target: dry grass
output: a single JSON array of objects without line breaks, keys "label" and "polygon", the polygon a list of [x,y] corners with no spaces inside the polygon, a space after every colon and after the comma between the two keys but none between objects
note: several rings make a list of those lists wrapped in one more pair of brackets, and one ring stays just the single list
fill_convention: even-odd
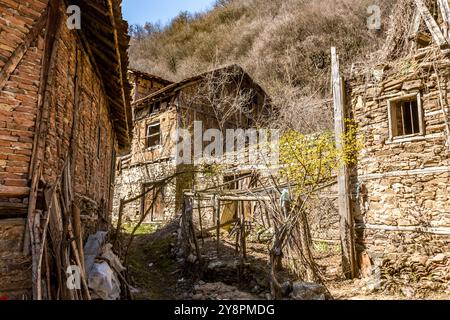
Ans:
[{"label": "dry grass", "polygon": [[[236,63],[244,67],[268,92],[283,109],[292,108],[301,115],[294,119],[287,117],[291,124],[299,126],[301,130],[310,131],[320,130],[330,125],[330,110],[324,110],[323,98],[329,96],[330,46],[338,46],[343,67],[349,67],[351,63],[364,58],[369,54],[380,48],[386,35],[384,29],[377,31],[368,30],[366,22],[368,16],[367,9],[370,5],[377,4],[382,8],[383,28],[387,27],[390,12],[395,1],[389,0],[241,0],[223,0],[218,3],[212,11],[194,16],[185,13],[175,18],[171,24],[164,28],[149,25],[134,34],[130,51],[132,67],[162,76],[172,80],[178,80],[210,69],[214,66]],[[313,107],[320,104],[323,109]]]}]

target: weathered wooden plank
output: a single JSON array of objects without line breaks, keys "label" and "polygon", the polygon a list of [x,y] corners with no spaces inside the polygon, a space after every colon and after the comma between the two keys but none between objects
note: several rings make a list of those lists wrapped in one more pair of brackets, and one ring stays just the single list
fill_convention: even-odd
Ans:
[{"label": "weathered wooden plank", "polygon": [[0,199],[3,198],[22,198],[27,197],[30,189],[28,187],[24,187],[10,186],[0,185]]},{"label": "weathered wooden plank", "polygon": [[418,8],[417,10],[417,7],[414,15],[414,19],[410,29],[409,34],[408,41],[410,41],[409,46],[409,50],[412,51],[416,49],[417,47],[417,37],[419,33],[420,26],[422,21],[422,17]]},{"label": "weathered wooden plank", "polygon": [[[346,164],[342,163],[339,168],[338,173],[338,201],[340,217],[340,229],[342,248],[342,265],[344,274],[348,278],[355,278],[357,275],[357,270],[355,252],[353,230],[354,225],[350,202],[349,172]],[[336,145],[338,149],[343,149],[344,145],[343,139],[345,131],[345,105],[343,85],[343,81],[340,75],[339,64],[339,58],[334,47],[331,49],[332,61],[332,80],[334,107],[335,123],[335,129]]]},{"label": "weathered wooden plank", "polygon": [[380,225],[379,225],[368,224],[364,225],[363,229],[374,230],[386,231],[399,232],[411,232],[424,233],[438,235],[450,235],[450,228],[448,227],[435,227],[413,226],[400,226]]},{"label": "weathered wooden plank", "polygon": [[447,48],[450,46],[449,45],[441,30],[428,9],[423,0],[415,0],[416,5],[429,30],[432,35],[433,38],[437,45],[441,48]]},{"label": "weathered wooden plank", "polygon": [[129,125],[128,112],[126,102],[127,100],[125,92],[125,85],[122,62],[121,49],[120,51],[118,32],[115,20],[114,9],[113,4],[111,0],[107,0],[109,12],[110,19],[112,24],[115,44],[117,58],[119,66],[119,75],[121,87],[121,93],[123,101],[123,110],[126,124],[127,138],[129,138],[129,134],[130,130]]},{"label": "weathered wooden plank", "polygon": [[6,84],[12,74],[22,60],[32,43],[36,39],[38,35],[44,28],[47,20],[48,10],[46,9],[33,26],[29,32],[26,36],[23,42],[17,47],[8,60],[2,69],[0,73],[0,90],[2,90]]},{"label": "weathered wooden plank", "polygon": [[448,40],[449,38],[450,18],[450,9],[449,5],[448,0],[438,0],[438,3],[441,13],[444,23],[444,35]]},{"label": "weathered wooden plank", "polygon": [[[0,217],[2,218],[6,217],[10,218],[17,217],[22,217],[26,216],[27,212],[28,205],[21,203],[1,202],[0,203]],[[28,194],[30,192],[27,192],[27,196]]]}]

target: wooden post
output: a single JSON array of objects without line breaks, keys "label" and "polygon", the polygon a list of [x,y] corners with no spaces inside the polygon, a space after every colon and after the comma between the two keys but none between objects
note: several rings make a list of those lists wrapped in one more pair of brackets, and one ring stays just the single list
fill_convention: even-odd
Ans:
[{"label": "wooden post", "polygon": [[215,195],[214,198],[214,207],[216,223],[216,245],[217,257],[219,257],[220,251],[220,207],[220,201],[218,197],[218,196]]},{"label": "wooden post", "polygon": [[415,3],[427,26],[435,42],[441,49],[450,47],[449,46],[449,45],[446,39],[446,38],[439,27],[439,26],[428,9],[423,0],[415,0]]},{"label": "wooden post", "polygon": [[242,261],[245,262],[246,258],[246,238],[245,221],[245,217],[244,202],[240,202],[238,203],[240,210],[240,223],[241,231],[240,229],[241,235],[241,247]]},{"label": "wooden post", "polygon": [[443,27],[444,37],[447,39],[449,39],[450,18],[450,8],[449,4],[447,0],[438,0],[438,4],[440,9],[443,20]]},{"label": "wooden post", "polygon": [[201,252],[199,246],[195,229],[192,219],[189,220],[190,229],[193,239],[196,252],[198,263],[199,261],[199,265],[202,265],[202,259]]},{"label": "wooden post", "polygon": [[125,203],[124,199],[120,198],[119,207],[118,218],[116,230],[114,240],[114,248],[118,242],[119,234],[120,236],[120,231],[122,223],[123,214],[124,208],[124,203]]},{"label": "wooden post", "polygon": [[23,41],[12,53],[10,57],[6,62],[3,67],[0,71],[0,90],[3,90],[4,87],[14,71],[15,71],[32,44],[34,42],[46,25],[49,9],[48,5],[45,10],[34,24],[31,29],[28,33]]},{"label": "wooden post", "polygon": [[199,195],[198,198],[198,209],[199,221],[200,233],[202,241],[203,246],[204,245],[204,241],[203,230],[202,222],[201,207],[201,199]]},{"label": "wooden post", "polygon": [[[350,199],[349,170],[346,164],[341,161],[338,172],[338,197],[340,220],[340,233],[342,248],[342,264],[344,275],[348,278],[355,278],[357,275],[357,271],[355,255],[353,218],[351,210]],[[344,89],[343,80],[340,75],[339,64],[339,58],[336,52],[336,47],[331,48],[332,64],[332,81],[335,121],[335,132],[336,146],[339,150],[343,150],[344,145],[345,123],[345,112]]]}]

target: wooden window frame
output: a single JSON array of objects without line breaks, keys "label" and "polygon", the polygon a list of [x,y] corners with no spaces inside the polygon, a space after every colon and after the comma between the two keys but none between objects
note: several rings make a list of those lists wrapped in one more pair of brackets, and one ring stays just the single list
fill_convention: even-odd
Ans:
[{"label": "wooden window frame", "polygon": [[[161,121],[159,120],[148,124],[146,124],[145,135],[145,143],[146,149],[152,149],[160,147],[162,144],[162,138],[161,125]],[[149,143],[149,139],[154,137],[158,136],[159,136],[159,141],[157,144],[151,145]],[[149,133],[151,127],[159,127],[159,129],[158,133],[150,134]]]},{"label": "wooden window frame", "polygon": [[[420,92],[416,92],[418,93],[414,93],[393,98],[388,100],[388,115],[389,137],[389,142],[394,142],[397,140],[403,140],[413,139],[417,137],[424,136],[425,134],[424,113],[423,109],[421,96]],[[419,131],[415,133],[411,134],[403,135],[396,134],[394,128],[397,124],[395,123],[396,117],[396,108],[398,108],[398,104],[404,102],[408,101],[412,101],[416,98],[418,113]]]}]

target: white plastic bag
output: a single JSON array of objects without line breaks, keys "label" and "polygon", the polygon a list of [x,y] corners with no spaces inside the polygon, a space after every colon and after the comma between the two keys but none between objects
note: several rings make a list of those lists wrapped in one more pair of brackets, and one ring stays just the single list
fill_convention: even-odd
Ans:
[{"label": "white plastic bag", "polygon": [[100,263],[95,263],[92,268],[89,274],[88,282],[89,288],[93,290],[95,295],[104,300],[118,300],[120,297],[120,283],[117,278],[113,271],[110,267],[105,261]]}]

